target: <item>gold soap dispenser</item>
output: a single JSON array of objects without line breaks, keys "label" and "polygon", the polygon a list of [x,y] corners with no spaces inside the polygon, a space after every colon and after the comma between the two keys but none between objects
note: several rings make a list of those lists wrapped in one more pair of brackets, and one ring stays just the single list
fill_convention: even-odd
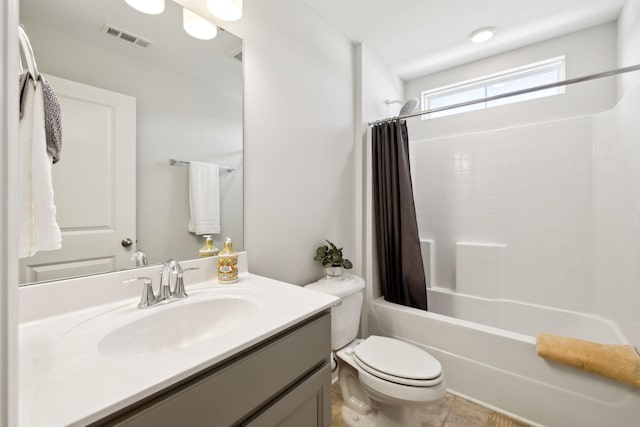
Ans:
[{"label": "gold soap dispenser", "polygon": [[218,253],[218,282],[222,284],[234,283],[234,282],[238,281],[238,254],[233,251],[232,242],[231,238],[226,238],[224,248]]},{"label": "gold soap dispenser", "polygon": [[219,252],[219,248],[215,247],[213,239],[211,235],[204,235],[205,241],[203,247],[199,251],[199,257],[208,257],[217,256]]}]

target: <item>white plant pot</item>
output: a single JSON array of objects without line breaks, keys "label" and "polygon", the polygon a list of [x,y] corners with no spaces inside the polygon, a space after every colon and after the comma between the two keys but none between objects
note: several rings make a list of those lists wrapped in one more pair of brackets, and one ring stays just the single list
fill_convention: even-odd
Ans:
[{"label": "white plant pot", "polygon": [[341,266],[331,266],[333,267],[325,268],[326,278],[328,280],[332,279],[339,278],[342,276],[343,272],[343,267]]}]

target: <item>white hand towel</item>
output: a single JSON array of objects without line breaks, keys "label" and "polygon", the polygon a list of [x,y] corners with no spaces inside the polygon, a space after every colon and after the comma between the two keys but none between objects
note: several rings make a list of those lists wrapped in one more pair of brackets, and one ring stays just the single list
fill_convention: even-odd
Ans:
[{"label": "white hand towel", "polygon": [[28,82],[24,111],[24,115],[19,125],[19,166],[20,170],[19,231],[19,256],[23,258],[35,255],[38,250],[46,250],[59,249],[61,245],[61,233],[55,217],[56,209],[53,200],[53,190],[51,172],[52,159],[46,149],[46,139],[44,119],[44,108],[42,88],[39,83],[34,90],[32,83]]},{"label": "white hand towel", "polygon": [[198,235],[211,234],[216,234],[220,233],[220,208],[219,185],[219,166],[215,164],[191,161],[189,169],[189,198],[191,215],[188,230]]},{"label": "white hand towel", "polygon": [[32,214],[31,173],[32,136],[33,132],[33,110],[35,90],[32,84],[33,81],[27,76],[25,91],[23,98],[23,115],[19,123],[19,162],[18,166],[19,172],[19,227],[18,231],[19,237],[19,258],[25,258],[31,256],[31,249],[33,234],[33,218]]},{"label": "white hand towel", "polygon": [[56,207],[54,203],[54,196],[52,176],[52,157],[47,150],[43,87],[42,82],[38,82],[35,92],[33,116],[32,155],[31,167],[32,185],[34,234],[32,252],[40,250],[51,250],[60,249],[62,239],[60,229],[56,219]]}]

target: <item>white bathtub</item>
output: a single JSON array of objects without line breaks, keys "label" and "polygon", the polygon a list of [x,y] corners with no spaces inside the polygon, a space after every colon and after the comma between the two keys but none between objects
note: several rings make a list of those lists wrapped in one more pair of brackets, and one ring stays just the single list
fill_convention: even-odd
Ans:
[{"label": "white bathtub", "polygon": [[534,337],[541,332],[551,333],[608,344],[626,344],[627,340],[614,322],[601,317],[578,312],[531,304],[510,300],[491,299],[453,292],[445,288],[431,288],[427,290],[429,311],[448,316],[525,335],[529,337]]},{"label": "white bathtub", "polygon": [[369,318],[369,332],[395,337],[411,342],[425,349],[440,361],[443,366],[448,387],[452,391],[504,412],[516,415],[531,423],[545,426],[574,427],[635,427],[640,426],[640,390],[623,384],[542,359],[536,355],[534,335],[538,332],[548,332],[608,343],[624,343],[624,338],[613,323],[595,316],[508,301],[483,299],[435,289],[429,289],[430,309],[443,313],[427,312],[389,303],[380,298],[373,302]]}]

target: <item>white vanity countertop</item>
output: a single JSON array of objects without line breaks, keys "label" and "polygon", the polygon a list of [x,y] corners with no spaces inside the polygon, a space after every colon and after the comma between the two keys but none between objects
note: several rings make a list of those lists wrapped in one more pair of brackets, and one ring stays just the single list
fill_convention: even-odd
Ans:
[{"label": "white vanity countertop", "polygon": [[[109,303],[21,323],[19,331],[20,347],[19,359],[20,373],[19,393],[20,410],[19,414],[20,426],[49,426],[84,425],[96,421],[221,361],[305,319],[330,307],[339,300],[335,297],[244,272],[236,284],[220,285],[213,280],[187,285],[188,299],[143,310],[137,308],[138,298],[113,301]],[[145,355],[105,355],[103,338],[109,332],[137,318],[192,303],[211,296],[227,298],[243,298],[255,302],[259,309],[258,313],[252,312],[249,319],[241,319],[230,332],[223,332],[212,338],[201,338],[198,342],[177,350],[159,351]]]}]

